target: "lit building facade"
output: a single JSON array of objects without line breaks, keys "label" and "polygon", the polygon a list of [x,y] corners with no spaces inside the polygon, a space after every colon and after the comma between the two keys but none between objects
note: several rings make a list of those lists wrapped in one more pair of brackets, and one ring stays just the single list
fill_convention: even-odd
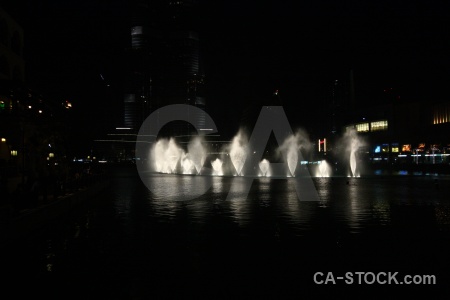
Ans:
[{"label": "lit building facade", "polygon": [[410,103],[404,102],[394,102],[378,106],[373,106],[357,110],[355,114],[359,115],[356,122],[347,123],[342,131],[355,129],[359,136],[365,139],[366,143],[360,151],[366,153],[372,164],[379,165],[403,167],[414,166],[418,167],[426,165],[438,165],[437,168],[444,168],[450,166],[450,138],[448,134],[450,127],[450,103],[444,102],[427,103],[427,101]]},{"label": "lit building facade", "polygon": [[[130,46],[128,50],[128,80],[124,98],[124,127],[131,128],[135,131],[139,130],[141,124],[150,113],[161,107],[172,104],[189,104],[204,109],[206,105],[205,90],[205,79],[200,52],[200,39],[196,22],[196,16],[198,1],[174,1],[168,0],[146,1],[139,0],[134,3],[131,19],[131,31]],[[190,135],[193,127],[183,123],[175,123],[166,128],[165,134],[172,136]],[[205,118],[204,114],[195,117],[197,128],[203,128]]]},{"label": "lit building facade", "polygon": [[433,106],[433,110],[432,123],[433,125],[437,125],[441,124],[450,123],[450,103],[440,103]]},{"label": "lit building facade", "polygon": [[[173,104],[188,104],[202,109],[206,109],[205,82],[202,57],[200,53],[200,39],[198,21],[198,0],[183,0],[179,1],[165,0],[135,0],[131,3],[130,20],[130,31],[129,42],[126,48],[126,62],[125,81],[123,95],[123,120],[107,137],[96,140],[98,152],[104,153],[105,159],[120,161],[133,161],[135,157],[135,145],[136,137],[141,125],[150,114],[159,108]],[[204,130],[206,114],[202,113],[192,116],[193,111],[185,110],[189,117],[195,124],[191,124],[181,121],[173,121],[163,127],[159,133],[160,137],[175,137],[181,145],[186,145],[193,135],[198,135],[193,126]]]},{"label": "lit building facade", "polygon": [[25,65],[23,57],[24,33],[22,29],[14,19],[0,8],[0,178],[7,179],[8,192],[12,193],[19,183],[24,183],[42,176],[51,168],[57,169],[65,166],[68,153],[67,144],[68,140],[67,123],[71,113],[72,103],[68,100],[57,101],[45,98],[39,93],[29,88],[25,80]]}]

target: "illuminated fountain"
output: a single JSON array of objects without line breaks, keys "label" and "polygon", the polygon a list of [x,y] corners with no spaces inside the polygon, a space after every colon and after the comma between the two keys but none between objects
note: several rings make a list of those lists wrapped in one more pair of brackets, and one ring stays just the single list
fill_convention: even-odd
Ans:
[{"label": "illuminated fountain", "polygon": [[222,160],[218,158],[215,159],[215,160],[211,162],[211,164],[213,168],[213,175],[217,175],[222,176],[223,174],[222,166],[223,164]]},{"label": "illuminated fountain", "polygon": [[194,165],[192,161],[188,157],[188,155],[184,155],[182,159],[182,161],[181,165],[183,174],[192,174],[194,167]]},{"label": "illuminated fountain", "polygon": [[329,164],[326,160],[322,160],[319,164],[316,170],[315,176],[318,177],[330,177],[331,175],[331,168]]},{"label": "illuminated fountain", "polygon": [[259,164],[259,167],[261,171],[261,176],[270,176],[270,171],[269,173],[270,165],[270,164],[268,160],[267,159],[263,159]]},{"label": "illuminated fountain", "polygon": [[296,168],[298,164],[298,157],[299,151],[303,149],[305,150],[309,150],[311,146],[308,136],[305,131],[298,130],[295,134],[288,137],[278,149],[278,154],[285,152],[286,157],[285,158],[288,166],[289,172],[286,176],[295,176]]},{"label": "illuminated fountain", "polygon": [[352,129],[347,131],[344,137],[346,141],[347,149],[346,149],[349,153],[349,162],[351,174],[348,175],[351,177],[359,177],[360,175],[360,171],[357,165],[357,162],[356,153],[363,144],[360,138],[358,137],[356,129]]},{"label": "illuminated fountain", "polygon": [[[229,144],[221,150],[228,155],[221,157],[210,157],[206,148],[202,137],[195,137],[187,144],[187,151],[183,150],[176,142],[174,138],[158,140],[152,149],[151,154],[153,170],[160,173],[175,174],[209,175],[220,176],[229,175],[240,176],[244,176],[243,168],[249,153],[249,147],[247,138],[243,132],[239,131]],[[301,150],[309,151],[311,148],[311,143],[306,132],[298,130],[295,134],[288,136],[282,144],[277,149],[275,153],[286,162],[287,167],[285,176],[290,177],[295,177],[300,158],[299,154]],[[331,168],[327,161],[322,160],[313,171],[314,176],[319,177],[331,177]],[[358,138],[353,139],[349,138],[350,152],[350,162],[352,174],[356,174],[357,170],[355,155],[358,143]],[[259,170],[258,175],[267,177],[276,176],[268,159],[262,159],[259,163]],[[212,170],[203,169],[204,164],[207,159],[210,159]]]},{"label": "illuminated fountain", "polygon": [[195,168],[196,172],[196,174],[200,174],[202,168],[207,154],[206,150],[203,145],[200,137],[195,137],[194,139],[190,141],[188,145],[188,149],[189,157],[193,164]]},{"label": "illuminated fountain", "polygon": [[176,173],[178,163],[183,156],[185,155],[184,151],[177,146],[174,139],[170,138],[169,140],[165,139],[159,140],[155,145],[152,152],[152,156],[154,163],[155,170],[158,172],[167,173]]},{"label": "illuminated fountain", "polygon": [[245,136],[242,132],[243,131],[239,131],[237,135],[233,138],[232,142],[229,147],[229,153],[231,161],[236,171],[236,175],[240,176],[244,175],[241,172],[245,162],[247,156],[248,150],[247,144],[248,144],[247,140]]}]

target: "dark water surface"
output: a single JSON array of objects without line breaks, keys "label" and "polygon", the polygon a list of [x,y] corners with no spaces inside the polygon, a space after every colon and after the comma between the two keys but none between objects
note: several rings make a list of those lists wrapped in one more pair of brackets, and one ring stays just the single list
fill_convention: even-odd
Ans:
[{"label": "dark water surface", "polygon": [[[12,291],[17,299],[21,294],[59,299],[141,299],[184,298],[233,299],[240,298],[313,299],[327,297],[333,299],[391,297],[398,291],[403,298],[420,295],[436,299],[445,299],[450,289],[450,176],[378,176],[355,178],[314,178],[321,202],[300,202],[291,179],[256,179],[248,196],[239,193],[239,178],[214,177],[212,188],[205,194],[191,201],[178,201],[156,196],[145,187],[133,167],[120,167],[111,171],[112,185],[101,196],[51,224],[28,239],[21,239],[3,247],[2,254],[4,296]],[[436,275],[436,285],[347,284],[342,280],[336,280],[336,284],[316,285],[312,279],[316,272],[333,272],[333,276],[344,276],[346,272],[365,272],[399,272],[397,278],[401,280],[404,275]],[[192,176],[159,175],[148,178],[165,189],[176,188],[192,183]],[[232,183],[235,187],[233,197],[226,199]]]}]

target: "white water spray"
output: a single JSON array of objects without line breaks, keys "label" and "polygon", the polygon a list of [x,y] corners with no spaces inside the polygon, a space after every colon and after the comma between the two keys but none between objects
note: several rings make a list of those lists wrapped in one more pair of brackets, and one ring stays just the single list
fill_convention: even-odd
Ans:
[{"label": "white water spray", "polygon": [[355,129],[351,129],[346,132],[344,137],[345,137],[346,142],[347,146],[347,150],[349,153],[349,161],[351,173],[350,176],[354,177],[358,177],[360,172],[357,163],[357,159],[356,154],[359,149],[363,144],[361,140],[358,136],[357,132]]},{"label": "white water spray", "polygon": [[243,133],[242,131],[239,131],[237,135],[233,138],[232,142],[229,146],[229,153],[231,161],[235,169],[238,176],[243,175],[241,172],[244,164],[247,157],[248,151],[248,141],[246,137]]},{"label": "white water spray", "polygon": [[267,159],[263,159],[259,164],[259,167],[261,171],[261,176],[270,176],[269,167],[270,169],[270,164],[268,160]]},{"label": "white water spray", "polygon": [[298,156],[300,150],[305,150],[309,151],[311,144],[309,140],[308,136],[306,132],[302,130],[298,130],[295,134],[288,137],[278,149],[279,154],[285,151],[286,155],[286,160],[290,174],[287,175],[291,176],[295,176],[295,171],[298,164]]},{"label": "white water spray", "polygon": [[317,169],[315,176],[318,177],[330,177],[331,175],[331,168],[329,164],[326,160],[322,160],[318,166]]},{"label": "white water spray", "polygon": [[195,167],[197,173],[195,174],[200,174],[202,168],[207,155],[206,150],[203,145],[202,143],[202,139],[200,137],[196,137],[190,141],[188,145],[188,149],[189,157]]},{"label": "white water spray", "polygon": [[223,172],[222,167],[223,163],[221,159],[217,158],[215,160],[211,162],[211,164],[213,168],[213,175],[219,175],[219,176],[223,175]]}]

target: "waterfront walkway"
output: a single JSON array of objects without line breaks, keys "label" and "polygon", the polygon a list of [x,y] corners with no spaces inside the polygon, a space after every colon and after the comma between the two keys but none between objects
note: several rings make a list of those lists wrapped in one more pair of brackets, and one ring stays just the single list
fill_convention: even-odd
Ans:
[{"label": "waterfront walkway", "polygon": [[[107,174],[92,174],[76,182],[72,182],[62,189],[57,192],[49,194],[42,194],[32,195],[28,194],[24,197],[7,202],[0,206],[0,239],[5,242],[11,240],[18,239],[32,234],[53,219],[60,217],[69,212],[75,207],[96,196],[108,187],[109,181]],[[13,201],[20,201],[23,202],[19,205]]]}]

